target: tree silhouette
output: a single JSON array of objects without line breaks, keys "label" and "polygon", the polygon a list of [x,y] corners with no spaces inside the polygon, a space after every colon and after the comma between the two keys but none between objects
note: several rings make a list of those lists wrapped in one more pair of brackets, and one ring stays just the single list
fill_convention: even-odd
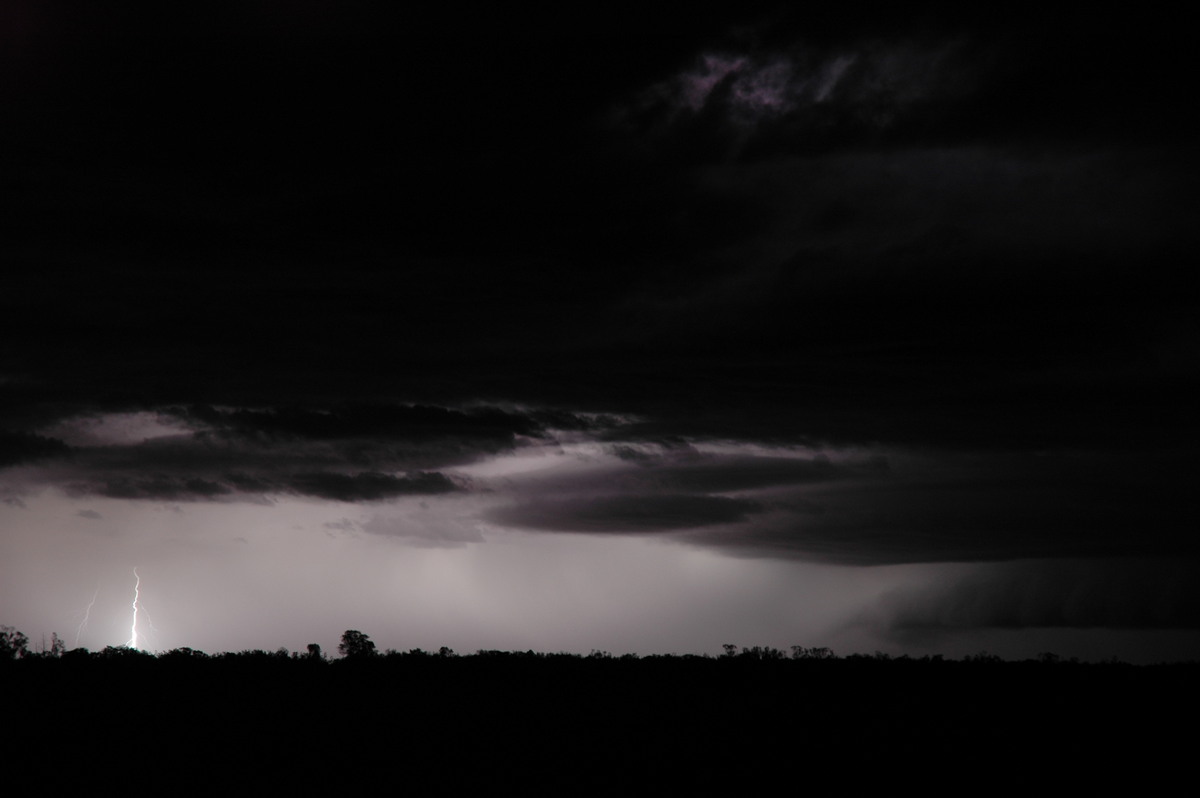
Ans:
[{"label": "tree silhouette", "polygon": [[348,658],[354,658],[369,657],[375,655],[376,651],[375,643],[365,634],[356,630],[348,630],[343,633],[338,649],[341,655]]},{"label": "tree silhouette", "polygon": [[11,626],[0,626],[0,659],[20,659],[28,654],[27,646],[28,640],[26,636]]}]

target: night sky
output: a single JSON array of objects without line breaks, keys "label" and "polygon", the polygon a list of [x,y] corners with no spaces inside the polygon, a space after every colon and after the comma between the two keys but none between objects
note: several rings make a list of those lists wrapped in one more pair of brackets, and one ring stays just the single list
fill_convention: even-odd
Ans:
[{"label": "night sky", "polygon": [[1148,661],[1200,658],[1200,517],[1196,497],[1200,355],[1200,297],[1193,284],[1199,231],[1191,28],[1159,12],[1021,14],[892,4],[698,3],[687,14],[610,3],[549,13],[459,2],[420,12],[383,2],[64,3],[6,0],[0,21],[0,623],[95,650],[129,640],[136,566],[142,610],[139,645],[150,650],[334,649],[343,629],[362,629],[381,647],[719,654],[722,644],[830,646],[838,653],[1058,655]]}]

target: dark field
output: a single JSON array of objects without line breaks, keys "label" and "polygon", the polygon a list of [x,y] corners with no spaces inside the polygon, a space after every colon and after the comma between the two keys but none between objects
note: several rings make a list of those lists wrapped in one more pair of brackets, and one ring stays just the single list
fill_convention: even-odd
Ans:
[{"label": "dark field", "polygon": [[416,651],[330,660],[279,652],[245,652],[211,657],[183,650],[155,657],[122,649],[0,662],[8,721],[10,771],[64,787],[118,782],[191,791],[317,789],[348,793],[379,789],[455,794],[488,790],[565,794],[700,791],[788,785],[787,792],[830,781],[845,785],[913,779],[945,788],[944,772],[971,773],[987,781],[1087,777],[1124,772],[1155,779],[1188,761],[1195,745],[1186,720],[1194,713],[1197,665],[1138,666],[1055,661],[1002,662],[983,655],[963,661],[869,657],[787,659],[769,648],[723,657],[651,657],[485,652],[464,656]]}]

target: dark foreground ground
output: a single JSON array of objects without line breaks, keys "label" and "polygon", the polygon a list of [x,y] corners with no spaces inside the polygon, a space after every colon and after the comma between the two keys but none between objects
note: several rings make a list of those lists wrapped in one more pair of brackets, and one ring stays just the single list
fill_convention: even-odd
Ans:
[{"label": "dark foreground ground", "polygon": [[961,661],[868,658],[776,659],[757,657],[587,657],[493,652],[459,657],[420,653],[328,660],[262,651],[216,657],[177,652],[156,657],[110,648],[109,653],[0,661],[7,783],[88,789],[103,784],[171,791],[328,791],[339,795],[381,790],[425,795],[497,792],[562,794],[707,793],[710,789],[804,793],[821,784],[849,789],[869,783],[907,785],[937,792],[972,790],[997,782],[1078,784],[1121,774],[1137,776],[1145,789],[1185,766],[1194,755],[1197,665],[1140,666],[1059,662],[1001,662],[984,657]]}]

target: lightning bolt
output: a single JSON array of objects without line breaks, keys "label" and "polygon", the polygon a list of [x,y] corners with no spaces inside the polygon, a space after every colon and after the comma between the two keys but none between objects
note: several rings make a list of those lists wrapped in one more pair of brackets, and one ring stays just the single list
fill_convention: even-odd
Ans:
[{"label": "lightning bolt", "polygon": [[97,599],[99,591],[98,585],[93,596],[93,597],[84,611],[82,622],[79,624],[75,638],[75,648],[79,647],[80,638],[83,631],[87,626],[90,618],[90,612]]},{"label": "lightning bolt", "polygon": [[131,631],[131,638],[126,644],[129,648],[138,649],[138,636],[137,627],[139,600],[140,578],[137,573],[136,566],[133,570],[135,578],[135,586],[133,602],[132,601],[133,617]]}]

